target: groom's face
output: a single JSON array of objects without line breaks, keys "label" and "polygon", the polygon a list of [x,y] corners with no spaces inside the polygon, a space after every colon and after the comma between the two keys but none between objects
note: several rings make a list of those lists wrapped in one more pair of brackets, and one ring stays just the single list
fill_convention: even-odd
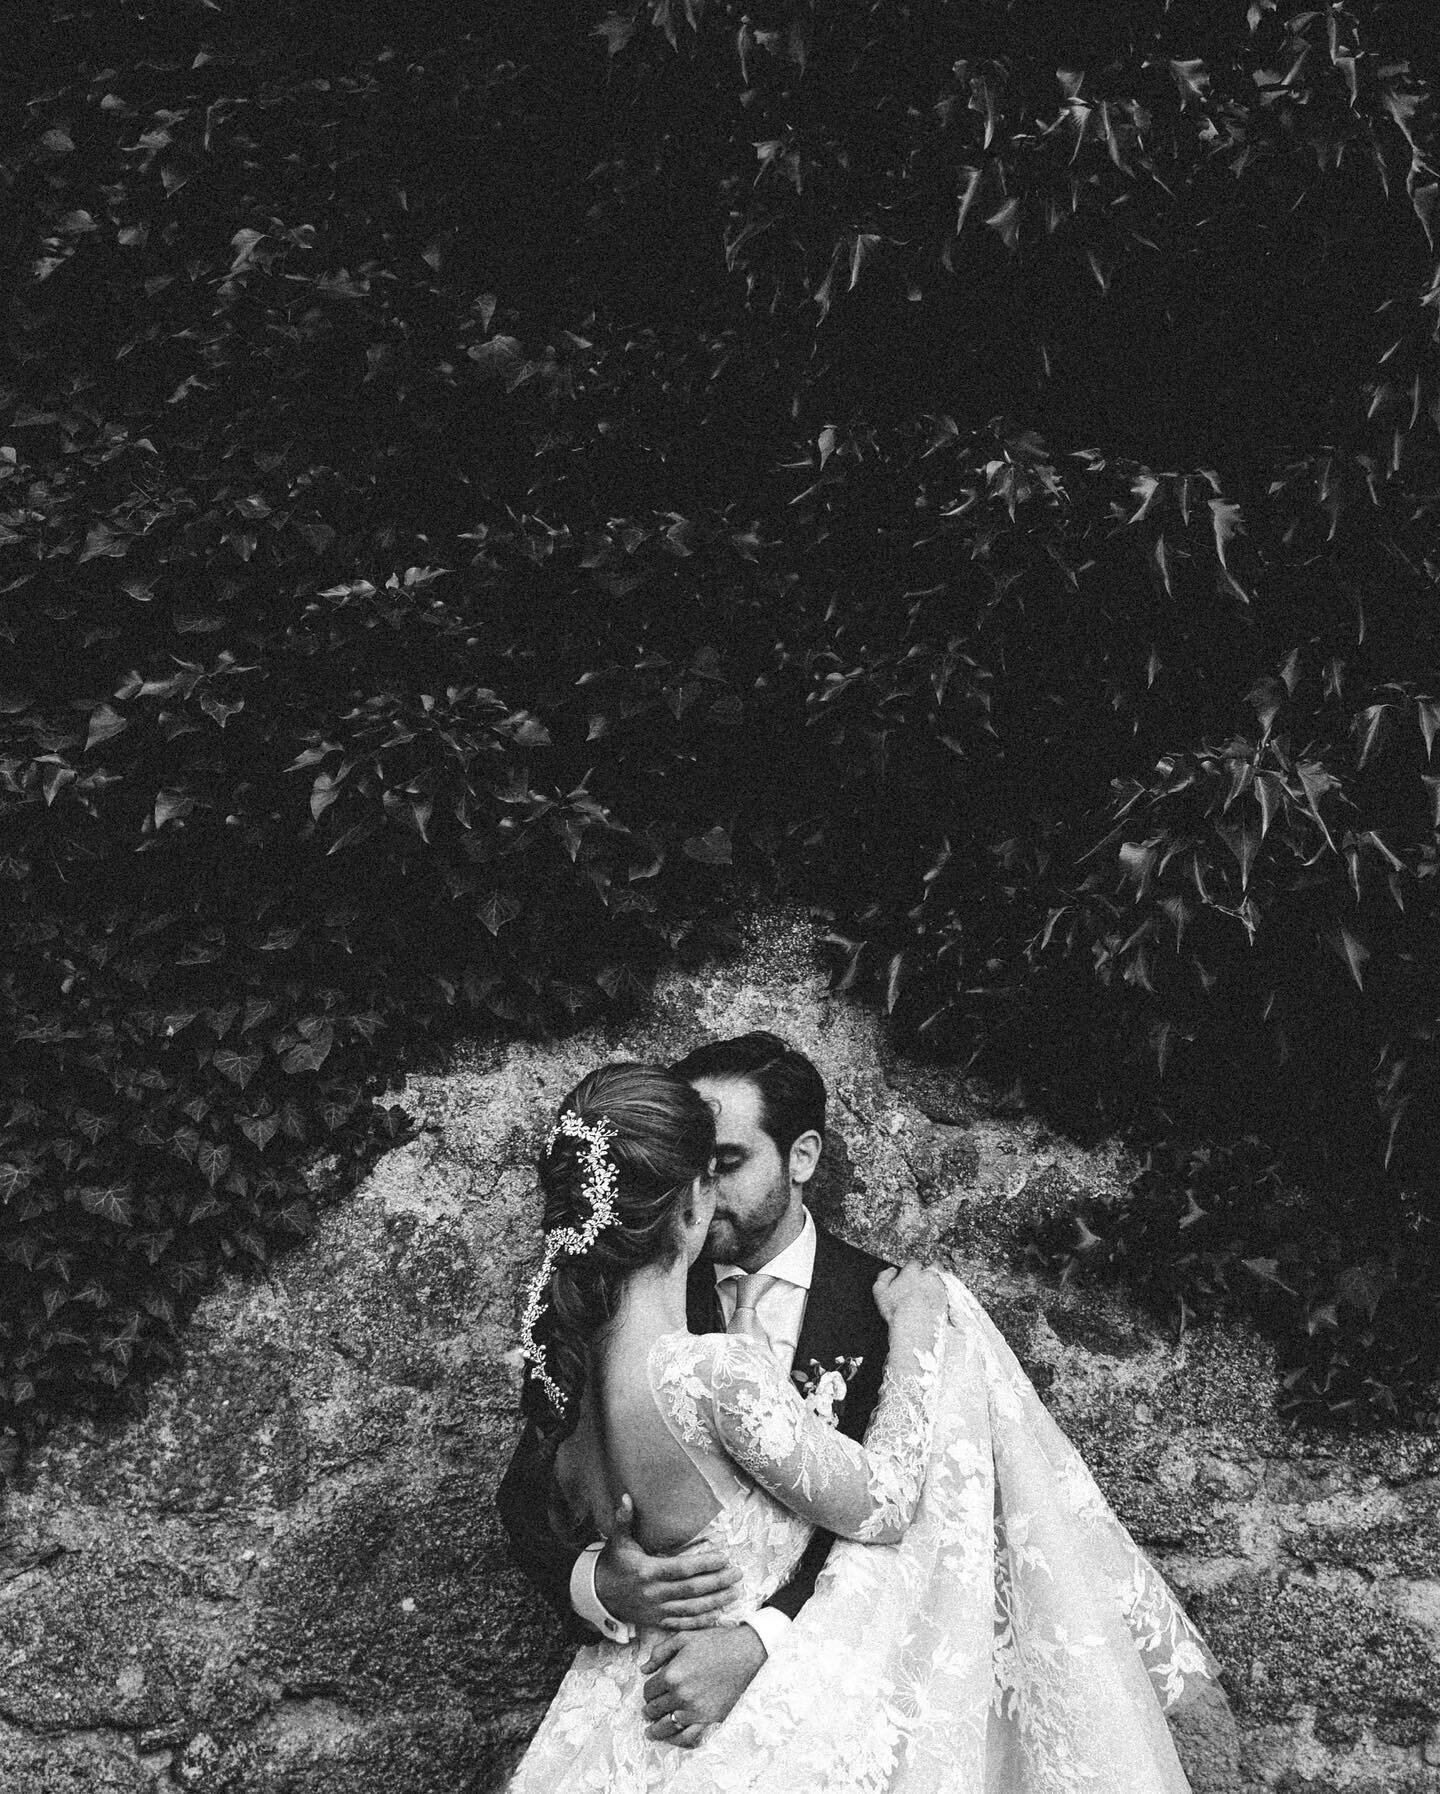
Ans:
[{"label": "groom's face", "polygon": [[694,1086],[716,1115],[715,1210],[706,1241],[706,1255],[715,1262],[735,1264],[747,1270],[758,1268],[796,1232],[803,1200],[803,1187],[793,1182],[773,1138],[761,1127],[761,1099],[759,1089],[745,1078],[695,1078]]}]

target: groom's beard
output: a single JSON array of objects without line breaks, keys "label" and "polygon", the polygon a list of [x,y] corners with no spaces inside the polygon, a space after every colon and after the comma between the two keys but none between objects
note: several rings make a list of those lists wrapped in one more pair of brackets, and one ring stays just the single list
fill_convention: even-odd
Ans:
[{"label": "groom's beard", "polygon": [[789,1179],[779,1180],[765,1194],[763,1201],[747,1216],[742,1218],[730,1210],[717,1207],[707,1234],[704,1256],[712,1263],[746,1265],[764,1262],[769,1255],[768,1245],[790,1212]]}]

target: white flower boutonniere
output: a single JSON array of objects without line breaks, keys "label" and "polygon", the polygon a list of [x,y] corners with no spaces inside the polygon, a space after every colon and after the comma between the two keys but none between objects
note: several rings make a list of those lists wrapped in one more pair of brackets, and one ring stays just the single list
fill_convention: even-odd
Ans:
[{"label": "white flower boutonniere", "polygon": [[848,1394],[848,1380],[854,1376],[864,1361],[863,1356],[836,1357],[833,1367],[826,1368],[813,1358],[806,1366],[791,1372],[804,1400],[805,1406],[821,1420],[832,1427],[839,1425],[839,1412]]}]

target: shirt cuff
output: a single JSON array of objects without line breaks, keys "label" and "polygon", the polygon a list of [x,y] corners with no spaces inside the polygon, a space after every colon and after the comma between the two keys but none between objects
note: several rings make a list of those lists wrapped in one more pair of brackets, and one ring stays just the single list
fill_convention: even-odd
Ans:
[{"label": "shirt cuff", "polygon": [[595,1590],[594,1575],[596,1561],[605,1544],[601,1542],[586,1547],[578,1556],[570,1574],[570,1598],[575,1613],[610,1640],[627,1644],[635,1637],[635,1631],[631,1625],[615,1618],[601,1603]]},{"label": "shirt cuff", "polygon": [[752,1627],[760,1638],[768,1657],[773,1656],[791,1627],[792,1619],[778,1608],[767,1606],[746,1617],[744,1623]]}]

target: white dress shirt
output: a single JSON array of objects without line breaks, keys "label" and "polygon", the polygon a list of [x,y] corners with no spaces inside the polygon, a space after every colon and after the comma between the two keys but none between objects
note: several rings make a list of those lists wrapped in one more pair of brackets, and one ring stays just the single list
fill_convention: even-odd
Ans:
[{"label": "white dress shirt", "polygon": [[[803,1322],[816,1254],[816,1227],[807,1208],[800,1233],[794,1241],[757,1269],[778,1280],[761,1295],[755,1312],[771,1343],[772,1352],[785,1375],[789,1375]],[[604,1545],[603,1540],[584,1549],[576,1560],[570,1579],[571,1604],[576,1613],[609,1639],[627,1643],[634,1635],[634,1628],[610,1614],[595,1593],[594,1574],[596,1560]],[[763,1607],[744,1621],[756,1632],[770,1655],[791,1625],[790,1617],[774,1607]],[[715,1264],[714,1271],[723,1320],[728,1330],[736,1303],[736,1278],[746,1273],[733,1264]]]},{"label": "white dress shirt", "polygon": [[[801,1232],[794,1241],[759,1269],[778,1281],[762,1293],[755,1312],[770,1341],[772,1352],[785,1375],[789,1377],[802,1325],[813,1272],[816,1248],[816,1224],[806,1208]],[[714,1269],[722,1314],[727,1331],[733,1318],[737,1293],[735,1280],[747,1273],[734,1264],[717,1264]]]}]

